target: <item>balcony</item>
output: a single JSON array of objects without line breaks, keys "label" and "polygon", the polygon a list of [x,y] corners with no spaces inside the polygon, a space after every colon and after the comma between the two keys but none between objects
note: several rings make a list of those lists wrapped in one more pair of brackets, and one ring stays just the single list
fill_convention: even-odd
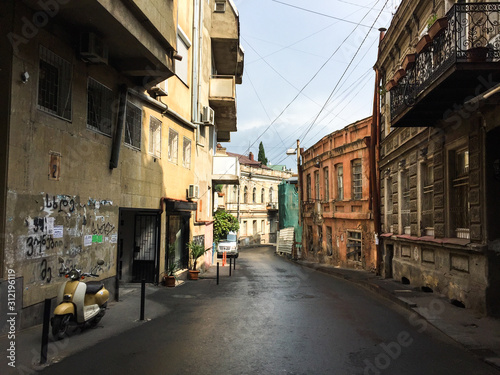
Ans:
[{"label": "balcony", "polygon": [[224,132],[233,132],[237,130],[236,125],[237,121],[236,110],[236,97],[235,76],[212,76],[210,79],[210,89],[209,98],[210,106],[215,110],[215,122],[219,131]]},{"label": "balcony", "polygon": [[[150,0],[119,0],[113,1],[91,0],[81,0],[77,1],[54,1],[59,9],[53,19],[77,38],[81,32],[92,32],[99,36],[107,47],[109,64],[125,75],[129,77],[136,86],[149,88],[175,74],[172,57],[176,43],[176,21],[174,17],[174,4],[170,1],[161,2]],[[42,6],[50,6],[48,1],[24,0],[23,2],[35,11],[46,12]]]},{"label": "balcony", "polygon": [[224,75],[230,75],[235,76],[237,84],[241,84],[243,75],[244,53],[240,45],[240,35],[239,14],[232,1],[227,1],[222,9],[217,9],[213,11],[212,16],[211,36],[214,61],[217,74]]},{"label": "balcony", "polygon": [[239,161],[237,157],[223,156],[217,155],[213,157],[212,185],[239,185],[239,181],[241,174],[240,165]]},{"label": "balcony", "polygon": [[391,125],[395,127],[422,126],[433,126],[437,120],[446,120],[452,111],[469,99],[482,93],[492,87],[500,77],[500,3],[467,3],[463,4],[455,4],[446,15],[448,22],[448,26],[417,54],[412,62],[408,65],[403,73],[399,70],[395,81],[400,79],[390,92],[391,100]]}]

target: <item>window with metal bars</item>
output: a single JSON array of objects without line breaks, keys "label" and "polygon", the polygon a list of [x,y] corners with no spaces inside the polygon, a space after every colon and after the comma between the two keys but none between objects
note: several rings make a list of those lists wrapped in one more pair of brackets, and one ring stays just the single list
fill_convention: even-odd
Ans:
[{"label": "window with metal bars", "polygon": [[434,236],[434,172],[433,165],[428,163],[421,163],[421,219],[420,223],[422,235],[430,236]]},{"label": "window with metal bars", "polygon": [[362,166],[360,158],[352,161],[352,199],[355,200],[361,200],[362,198]]},{"label": "window with metal bars", "polygon": [[362,245],[362,233],[354,231],[347,231],[347,258],[354,261],[361,262]]},{"label": "window with metal bars", "polygon": [[459,150],[453,150],[449,152],[450,170],[450,186],[451,190],[450,199],[450,221],[452,233],[458,238],[462,238],[466,239],[470,238],[469,228],[470,224],[470,206],[468,194],[469,192],[469,153],[468,149],[463,149]]},{"label": "window with metal bars", "polygon": [[161,157],[161,126],[162,124],[160,120],[153,116],[150,116],[149,142],[149,153],[157,157]]},{"label": "window with metal bars", "polygon": [[410,217],[410,180],[409,173],[408,169],[401,171],[400,175],[401,193],[400,207],[401,219],[402,230],[404,234],[411,234]]},{"label": "window with metal bars", "polygon": [[126,112],[125,135],[125,143],[130,146],[139,149],[141,148],[141,138],[142,116],[142,110],[136,106],[129,102],[127,102]]},{"label": "window with metal bars", "polygon": [[336,166],[337,172],[337,200],[342,201],[344,198],[344,193],[343,174],[343,166],[344,165],[340,164]]},{"label": "window with metal bars", "polygon": [[87,126],[88,128],[102,133],[111,136],[112,122],[113,91],[92,78],[88,78],[87,91]]},{"label": "window with metal bars", "polygon": [[183,139],[183,167],[190,169],[191,165],[191,140],[185,137]]},{"label": "window with metal bars", "polygon": [[43,111],[62,118],[71,121],[72,115],[72,67],[70,63],[43,46],[40,46],[39,53],[39,71],[37,108]]},{"label": "window with metal bars", "polygon": [[386,227],[385,231],[388,233],[392,233],[393,231],[393,181],[392,177],[388,177],[386,180],[385,199],[385,219]]},{"label": "window with metal bars", "polygon": [[169,131],[169,139],[168,156],[168,160],[173,163],[177,165],[178,159],[178,133],[174,130],[170,128]]}]

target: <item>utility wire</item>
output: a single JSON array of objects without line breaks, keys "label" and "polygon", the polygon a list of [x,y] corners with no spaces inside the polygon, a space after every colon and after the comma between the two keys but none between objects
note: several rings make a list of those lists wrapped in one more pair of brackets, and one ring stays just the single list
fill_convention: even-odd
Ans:
[{"label": "utility wire", "polygon": [[375,27],[366,25],[352,21],[347,20],[342,18],[340,18],[322,13],[303,8],[277,0],[271,0],[274,2],[287,6],[298,9],[315,14],[334,19],[344,22],[357,25],[357,26],[361,26],[373,29],[377,29]]}]

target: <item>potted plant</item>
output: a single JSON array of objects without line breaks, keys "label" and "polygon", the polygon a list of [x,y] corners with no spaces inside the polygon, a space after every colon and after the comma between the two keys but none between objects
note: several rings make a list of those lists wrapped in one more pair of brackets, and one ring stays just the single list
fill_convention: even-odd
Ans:
[{"label": "potted plant", "polygon": [[189,269],[188,274],[188,278],[192,280],[198,280],[199,270],[197,270],[197,262],[198,258],[204,254],[205,250],[203,246],[193,241],[189,242],[187,246],[189,250],[192,260],[192,267]]},{"label": "potted plant", "polygon": [[175,261],[175,246],[174,244],[170,244],[168,248],[167,270],[164,274],[163,278],[164,284],[168,287],[174,287],[176,282],[176,278],[175,273],[177,270],[177,264]]},{"label": "potted plant", "polygon": [[433,14],[430,18],[428,22],[428,34],[431,39],[433,39],[438,35],[445,29],[447,28],[448,24],[448,17],[444,17],[438,18],[437,14]]},{"label": "potted plant", "polygon": [[223,197],[224,196],[223,189],[223,185],[216,185],[215,190],[217,193],[219,197]]}]

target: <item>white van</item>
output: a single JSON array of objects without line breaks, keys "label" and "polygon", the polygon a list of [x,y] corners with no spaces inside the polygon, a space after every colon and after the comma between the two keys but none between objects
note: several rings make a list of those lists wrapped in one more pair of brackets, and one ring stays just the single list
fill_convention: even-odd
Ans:
[{"label": "white van", "polygon": [[237,234],[234,232],[229,232],[225,238],[220,240],[217,246],[217,257],[222,258],[225,252],[227,257],[231,257],[238,258],[239,253],[238,252]]}]

